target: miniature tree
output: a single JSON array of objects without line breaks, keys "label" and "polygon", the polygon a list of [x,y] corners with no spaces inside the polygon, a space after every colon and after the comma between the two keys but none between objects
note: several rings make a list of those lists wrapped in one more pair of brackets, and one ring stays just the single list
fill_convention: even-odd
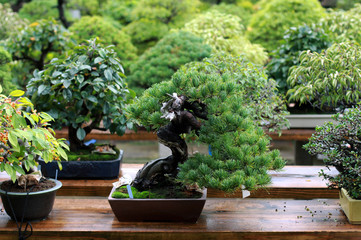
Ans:
[{"label": "miniature tree", "polygon": [[359,70],[361,66],[361,48],[357,43],[344,42],[346,43],[333,44],[330,48],[325,51],[320,53],[307,51],[302,52],[299,59],[300,65],[291,68],[289,78],[287,80],[292,88],[287,92],[291,100],[295,100],[301,103],[309,102],[315,107],[322,109],[330,108],[342,111],[343,109],[355,106],[360,101],[361,93],[361,74]]},{"label": "miniature tree", "polygon": [[[253,189],[258,185],[264,185],[270,182],[270,178],[267,174],[267,169],[278,169],[283,167],[284,163],[277,150],[269,151],[269,139],[261,128],[255,122],[249,111],[248,102],[245,98],[245,90],[241,80],[236,78],[237,74],[232,75],[232,71],[238,67],[231,62],[224,66],[224,61],[214,61],[206,59],[201,64],[194,63],[185,65],[173,75],[171,80],[159,83],[146,90],[140,98],[128,107],[129,114],[143,126],[156,131],[160,142],[169,147],[173,154],[165,158],[154,160],[146,164],[138,173],[132,184],[139,189],[147,189],[157,184],[161,185],[170,176],[176,177],[184,184],[215,188],[230,192],[240,188]],[[212,155],[196,154],[188,157],[187,145],[184,135],[188,136],[186,141],[198,141],[209,145],[212,150]]]},{"label": "miniature tree", "polygon": [[316,131],[309,140],[309,143],[304,146],[309,153],[313,155],[321,154],[326,157],[323,160],[327,167],[334,166],[339,172],[337,176],[332,176],[324,171],[321,170],[320,175],[329,181],[329,186],[332,187],[344,188],[353,199],[361,199],[360,157],[361,141],[361,114],[360,106],[350,109],[342,114],[338,113],[332,117],[337,123],[330,122],[326,123],[322,126],[316,128]]},{"label": "miniature tree", "polygon": [[177,0],[179,1],[171,0],[140,0],[134,8],[132,12],[132,17],[134,20],[124,28],[125,32],[132,37],[132,41],[137,47],[141,55],[147,48],[155,45],[157,41],[166,35],[171,28],[177,28],[182,26],[196,14],[199,3],[199,0]]},{"label": "miniature tree", "polygon": [[282,38],[285,31],[291,27],[296,27],[302,24],[310,24],[318,22],[325,14],[323,9],[318,0],[272,0],[270,1],[264,1],[260,4],[264,7],[254,14],[253,13],[247,33],[247,35],[251,42],[260,44],[270,52],[281,45],[280,41]]},{"label": "miniature tree", "polygon": [[85,16],[71,26],[68,30],[74,33],[73,38],[79,43],[83,43],[92,38],[98,37],[100,42],[105,46],[114,45],[114,49],[118,55],[117,57],[122,61],[122,65],[127,69],[130,63],[137,58],[136,54],[137,50],[132,43],[130,36],[129,36],[121,30],[117,29],[112,23],[99,16],[89,17],[91,16]]},{"label": "miniature tree", "polygon": [[179,67],[189,62],[202,60],[205,57],[210,57],[211,49],[208,45],[204,44],[202,39],[190,33],[181,31],[169,34],[159,41],[156,45],[145,52],[130,68],[130,76],[127,78],[131,88],[136,91],[139,95],[146,89],[157,83],[167,80],[176,72]]},{"label": "miniature tree", "polygon": [[47,112],[56,119],[53,126],[59,128],[68,125],[69,133],[70,150],[75,152],[81,149],[87,148],[84,143],[84,137],[94,129],[105,130],[121,135],[125,133],[126,127],[132,127],[124,115],[122,110],[125,104],[129,102],[136,94],[129,90],[124,80],[125,76],[124,71],[116,54],[112,48],[103,48],[94,40],[89,41],[87,45],[80,45],[71,50],[64,59],[53,59],[51,63],[42,71],[35,71],[33,77],[27,86],[28,91],[27,94],[32,97],[34,104],[39,110]]},{"label": "miniature tree", "polygon": [[213,53],[225,52],[235,56],[242,54],[251,62],[263,65],[268,58],[267,54],[261,46],[250,42],[245,37],[245,28],[239,17],[233,15],[220,13],[217,11],[210,11],[185,24],[182,30],[190,32],[204,39],[204,42],[212,47]]},{"label": "miniature tree", "polygon": [[314,25],[310,26],[302,25],[298,27],[293,27],[288,30],[284,33],[283,40],[284,38],[283,44],[270,54],[271,58],[270,62],[266,65],[269,73],[269,77],[275,79],[278,85],[278,89],[284,94],[286,94],[290,87],[287,84],[287,79],[290,67],[294,66],[299,64],[299,55],[302,51],[307,50],[320,53],[324,49],[328,48],[331,44],[330,40],[327,34],[324,33],[323,29],[318,26]]},{"label": "miniature tree", "polygon": [[21,64],[21,68],[15,68],[18,72],[13,71],[13,75],[17,76],[18,85],[24,88],[33,71],[36,69],[42,70],[47,62],[48,63],[55,54],[60,55],[72,45],[69,32],[60,24],[53,20],[40,20],[29,25],[20,31],[20,33],[13,33],[6,41],[4,47],[12,56],[13,60],[20,61],[14,64]]}]

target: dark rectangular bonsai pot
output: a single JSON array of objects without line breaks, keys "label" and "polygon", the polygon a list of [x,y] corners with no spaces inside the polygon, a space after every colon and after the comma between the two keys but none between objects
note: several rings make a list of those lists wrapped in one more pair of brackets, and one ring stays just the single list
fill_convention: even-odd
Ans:
[{"label": "dark rectangular bonsai pot", "polygon": [[52,178],[55,178],[56,170],[58,170],[58,179],[114,179],[118,178],[121,166],[123,155],[123,150],[119,150],[119,154],[116,160],[112,160],[102,161],[62,161],[62,169],[60,172],[57,162],[53,162],[45,163],[43,159],[41,159],[38,161],[41,166],[41,170],[44,176]]},{"label": "dark rectangular bonsai pot", "polygon": [[114,186],[108,198],[109,203],[115,215],[120,222],[142,222],[146,221],[161,222],[188,222],[195,223],[198,219],[202,211],[206,201],[207,189],[203,189],[203,194],[201,198],[177,199],[125,199],[111,198],[112,194],[116,188]]}]

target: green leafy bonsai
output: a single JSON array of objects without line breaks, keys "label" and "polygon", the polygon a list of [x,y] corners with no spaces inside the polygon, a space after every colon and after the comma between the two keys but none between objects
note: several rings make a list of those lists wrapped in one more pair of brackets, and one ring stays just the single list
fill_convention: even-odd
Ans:
[{"label": "green leafy bonsai", "polygon": [[316,131],[309,140],[309,143],[305,145],[305,149],[312,155],[322,154],[325,157],[323,161],[327,167],[334,166],[339,172],[339,174],[335,176],[329,174],[322,170],[319,174],[329,181],[329,186],[343,188],[347,191],[350,197],[354,199],[361,199],[361,186],[360,167],[361,163],[360,159],[361,139],[361,110],[359,106],[355,108],[349,109],[342,114],[339,113],[333,116],[333,119],[337,121],[337,123],[330,122],[326,123],[322,126],[316,128]]},{"label": "green leafy bonsai", "polygon": [[309,102],[315,107],[322,109],[329,109],[339,111],[351,107],[356,106],[360,100],[361,94],[361,84],[360,86],[361,76],[360,70],[361,64],[361,48],[359,44],[350,42],[343,42],[345,43],[334,44],[325,51],[320,53],[307,51],[302,52],[299,59],[300,65],[291,68],[288,82],[292,88],[287,92],[291,100],[295,100],[301,103]]},{"label": "green leafy bonsai", "polygon": [[[0,172],[5,171],[11,178],[14,183],[17,179],[16,172],[25,175],[25,170],[29,171],[33,167],[37,165],[37,158],[42,157],[45,162],[57,161],[61,170],[60,158],[68,159],[64,150],[69,148],[63,141],[65,139],[56,139],[53,134],[53,131],[50,127],[50,123],[54,119],[49,115],[42,112],[37,112],[30,100],[22,96],[25,92],[18,90],[12,91],[8,96],[1,94],[2,88],[0,84],[0,124],[1,128],[0,137]],[[28,106],[31,112],[24,111]]]},{"label": "green leafy bonsai", "polygon": [[324,49],[328,48],[331,44],[330,40],[327,34],[324,33],[323,29],[316,25],[309,26],[305,25],[302,25],[298,27],[292,27],[284,33],[283,40],[283,44],[270,54],[271,58],[270,62],[266,66],[270,77],[276,80],[278,85],[278,89],[284,94],[286,94],[290,87],[288,86],[287,81],[288,76],[290,68],[299,64],[299,55],[302,51],[307,50],[320,53]]},{"label": "green leafy bonsai", "polygon": [[233,15],[220,13],[214,10],[201,15],[200,16],[185,24],[182,30],[190,32],[204,39],[204,42],[212,47],[213,53],[224,52],[236,56],[243,54],[248,60],[254,63],[263,65],[268,60],[268,55],[260,45],[251,43],[245,36],[245,28],[239,17]]},{"label": "green leafy bonsai", "polygon": [[270,52],[276,49],[281,45],[280,41],[282,38],[285,31],[292,27],[296,27],[302,24],[308,24],[317,23],[325,14],[323,9],[318,0],[272,0],[270,1],[261,1],[263,8],[254,14],[253,14],[248,28],[247,35],[251,42],[260,44]]},{"label": "green leafy bonsai", "polygon": [[120,135],[124,134],[126,127],[132,127],[123,113],[124,106],[131,101],[136,94],[129,90],[125,81],[125,77],[123,68],[113,49],[109,47],[105,48],[101,47],[95,39],[89,41],[87,45],[80,45],[69,51],[65,57],[60,59],[53,59],[49,65],[42,71],[35,71],[33,77],[27,86],[27,94],[31,96],[35,106],[42,111],[47,112],[57,120],[53,123],[55,127],[59,128],[68,126],[70,147],[71,151],[78,151],[87,147],[84,143],[84,137],[94,129],[103,130],[108,130],[112,133],[116,133]]},{"label": "green leafy bonsai", "polygon": [[70,33],[60,24],[54,20],[40,20],[27,26],[20,31],[20,33],[13,33],[6,41],[4,47],[12,56],[12,60],[17,61],[13,64],[18,66],[14,66],[13,75],[16,79],[15,81],[20,87],[25,88],[27,81],[31,76],[32,72],[36,69],[42,70],[47,63],[56,55],[60,55],[71,46],[73,43],[70,38]]},{"label": "green leafy bonsai", "polygon": [[[230,192],[240,189],[254,189],[259,185],[263,186],[270,182],[270,177],[266,171],[270,169],[279,169],[283,167],[284,163],[277,150],[269,151],[269,139],[250,113],[249,101],[245,96],[246,89],[242,83],[243,77],[237,78],[237,74],[232,74],[234,69],[243,69],[232,62],[218,61],[214,59],[206,59],[201,63],[187,64],[175,73],[170,81],[165,81],[154,85],[145,91],[143,95],[127,108],[131,118],[136,119],[139,124],[157,132],[160,143],[169,147],[172,152],[170,156],[148,162],[138,173],[132,184],[136,189],[148,189],[166,182],[168,178],[174,177],[186,185],[215,188]],[[187,141],[196,141],[209,145],[212,151],[211,155],[196,154],[188,157]]]},{"label": "green leafy bonsai", "polygon": [[189,62],[202,60],[205,57],[210,57],[211,49],[208,45],[204,44],[202,39],[188,32],[179,31],[181,32],[175,32],[167,35],[154,46],[145,52],[130,68],[130,73],[128,80],[131,88],[135,90],[139,95],[146,89],[157,83],[167,80],[183,65]]}]

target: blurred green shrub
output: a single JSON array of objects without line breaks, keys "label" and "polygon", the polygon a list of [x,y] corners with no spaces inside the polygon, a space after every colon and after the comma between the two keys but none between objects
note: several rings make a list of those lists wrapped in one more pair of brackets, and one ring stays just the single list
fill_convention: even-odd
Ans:
[{"label": "blurred green shrub", "polygon": [[44,19],[37,22],[32,23],[21,30],[20,33],[13,33],[4,43],[4,47],[12,56],[13,60],[18,61],[13,64],[13,80],[19,87],[24,88],[32,74],[35,69],[43,70],[45,64],[49,62],[53,58],[55,54],[59,56],[74,43],[70,39],[70,33],[60,24],[56,21],[51,19],[47,20]]},{"label": "blurred green shrub", "polygon": [[302,51],[306,50],[310,50],[312,52],[321,52],[321,50],[328,48],[331,44],[330,40],[327,34],[324,33],[323,29],[318,26],[314,25],[310,27],[306,25],[302,25],[298,27],[292,27],[286,31],[283,37],[283,44],[270,54],[271,58],[270,62],[266,66],[270,77],[276,80],[278,88],[281,93],[286,94],[290,87],[287,84],[287,79],[290,67],[294,66],[299,64],[299,55]]},{"label": "blurred green shrub", "polygon": [[137,51],[136,47],[132,44],[130,36],[125,33],[114,26],[110,22],[99,16],[84,16],[78,21],[73,24],[69,29],[73,34],[73,38],[79,43],[86,43],[88,39],[98,37],[101,44],[105,46],[110,45],[114,45],[114,49],[118,57],[121,61],[123,66],[127,69],[132,61],[133,61],[137,58],[136,51]]},{"label": "blurred green shrub", "polygon": [[253,44],[246,39],[245,34],[245,28],[240,18],[236,16],[227,14],[220,13],[217,11],[212,11],[201,15],[193,20],[187,23],[182,30],[190,32],[204,39],[205,43],[211,46],[214,53],[223,52],[236,56],[243,54],[251,62],[258,64],[264,64],[268,58],[267,54],[261,46],[256,44]]},{"label": "blurred green shrub", "polygon": [[16,89],[16,86],[12,83],[11,78],[11,74],[10,69],[8,63],[12,62],[11,61],[11,55],[6,51],[2,48],[0,46],[0,85],[2,86],[3,94],[7,95],[12,91]]},{"label": "blurred green shrub", "polygon": [[3,4],[5,5],[0,4],[0,41],[5,39],[8,38],[11,33],[20,31],[19,29],[24,27],[27,25],[27,21],[23,19],[20,18],[18,14],[12,11],[9,4]]},{"label": "blurred green shrub", "polygon": [[209,57],[211,52],[211,47],[203,43],[202,39],[188,32],[175,32],[167,35],[163,38],[154,46],[145,52],[143,54],[130,68],[131,72],[127,80],[129,83],[131,88],[136,91],[139,96],[142,93],[144,89],[148,88],[154,84],[167,80],[170,80],[171,76],[178,70],[178,68],[187,63],[194,61],[200,61],[205,57]]},{"label": "blurred green shrub", "polygon": [[260,3],[261,9],[252,16],[247,34],[251,42],[260,44],[270,52],[281,45],[280,41],[282,38],[285,31],[292,27],[296,27],[302,24],[310,24],[318,22],[325,14],[323,9],[318,0],[272,0],[270,1],[264,1]]}]

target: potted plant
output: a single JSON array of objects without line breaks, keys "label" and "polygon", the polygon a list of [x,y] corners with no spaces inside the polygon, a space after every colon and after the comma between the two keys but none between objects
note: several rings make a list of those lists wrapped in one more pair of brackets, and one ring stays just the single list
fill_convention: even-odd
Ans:
[{"label": "potted plant", "polygon": [[321,126],[316,128],[316,131],[309,140],[309,143],[305,144],[305,149],[312,155],[321,154],[325,156],[323,161],[327,167],[334,166],[340,173],[334,177],[321,170],[320,175],[329,181],[329,187],[338,187],[340,190],[340,204],[350,223],[355,224],[361,224],[361,177],[360,168],[361,162],[360,158],[361,140],[361,109],[359,105],[358,107],[349,109],[342,114],[340,112],[333,117],[338,123],[328,122]]},{"label": "potted plant", "polygon": [[[57,128],[67,127],[70,150],[73,154],[69,154],[69,161],[63,164],[63,170],[59,174],[59,178],[118,178],[123,151],[114,148],[106,147],[97,147],[93,145],[85,145],[85,137],[93,130],[109,131],[120,135],[124,134],[127,127],[132,129],[132,125],[123,114],[123,107],[132,100],[135,95],[133,91],[129,90],[124,80],[124,71],[112,48],[108,47],[102,47],[97,43],[98,39],[92,39],[85,45],[80,45],[71,50],[62,58],[52,60],[43,71],[34,71],[34,76],[27,86],[27,94],[31,96],[35,106],[42,111],[46,112],[57,120],[51,124]],[[56,171],[51,168],[56,165],[45,164],[41,161],[48,175],[53,176]]]},{"label": "potted plant", "polygon": [[[61,186],[61,182],[53,179],[45,179],[33,174],[27,174],[25,173],[37,165],[36,159],[41,156],[45,162],[56,162],[61,169],[60,158],[67,159],[65,151],[68,147],[61,139],[57,140],[53,135],[53,132],[48,123],[54,119],[46,113],[39,113],[34,109],[32,104],[27,97],[22,97],[24,92],[19,90],[12,91],[9,97],[2,94],[0,96],[0,124],[1,128],[0,139],[0,172],[5,171],[11,178],[11,180],[0,183],[0,193],[6,213],[12,218],[16,220],[27,220],[42,219],[46,217],[52,209],[56,192]],[[24,111],[27,106],[31,111],[29,112]],[[0,93],[3,90],[0,84]],[[21,174],[19,177],[16,173]]]},{"label": "potted plant", "polygon": [[[270,87],[267,83],[257,85],[263,79],[255,77],[263,76],[254,66],[242,58],[220,55],[204,60],[200,63],[194,62],[186,65],[176,72],[170,81],[165,81],[154,85],[145,91],[143,95],[127,108],[130,119],[136,119],[137,123],[150,129],[157,131],[157,135],[160,142],[171,149],[172,155],[149,162],[140,169],[135,178],[128,187],[117,186],[130,183],[123,179],[113,188],[108,198],[111,206],[119,221],[186,221],[195,222],[199,216],[205,203],[205,191],[198,201],[185,199],[184,195],[179,199],[147,199],[154,197],[159,198],[158,191],[162,190],[173,195],[180,189],[185,189],[186,197],[203,188],[213,188],[222,190],[226,192],[232,192],[238,189],[254,189],[258,186],[263,186],[270,182],[270,177],[267,173],[267,169],[281,169],[285,164],[280,156],[278,150],[269,151],[269,139],[265,134],[261,126],[264,122],[259,120],[263,112],[273,113],[277,110],[268,111],[274,106],[275,101],[269,103],[268,107],[262,106],[255,110],[258,95],[260,89]],[[188,155],[187,141],[201,142],[210,146],[211,155],[200,154]],[[188,216],[184,214],[191,209],[191,205],[200,207]],[[254,85],[255,96],[248,96],[249,89]],[[142,199],[131,199],[131,195],[139,195]],[[185,201],[185,205],[175,205]]]}]

